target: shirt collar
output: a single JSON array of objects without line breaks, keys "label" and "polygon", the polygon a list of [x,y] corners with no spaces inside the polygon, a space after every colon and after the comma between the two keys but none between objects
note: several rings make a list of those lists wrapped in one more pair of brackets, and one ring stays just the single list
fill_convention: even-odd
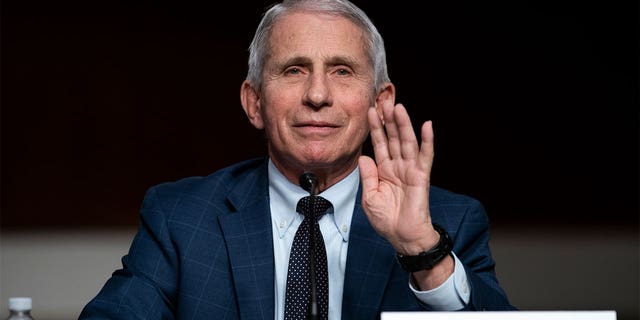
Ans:
[{"label": "shirt collar", "polygon": [[[303,197],[309,195],[309,193],[297,185],[290,182],[276,167],[269,158],[268,168],[269,188],[270,203],[272,219],[278,226],[277,230],[280,238],[284,237],[288,229],[294,221],[302,221],[303,216],[297,213],[296,208],[298,200]],[[334,213],[323,216],[323,219],[330,219],[337,230],[342,236],[344,241],[348,241],[348,239],[359,182],[359,169],[356,167],[349,175],[337,183],[318,195],[330,201],[334,208]]]}]

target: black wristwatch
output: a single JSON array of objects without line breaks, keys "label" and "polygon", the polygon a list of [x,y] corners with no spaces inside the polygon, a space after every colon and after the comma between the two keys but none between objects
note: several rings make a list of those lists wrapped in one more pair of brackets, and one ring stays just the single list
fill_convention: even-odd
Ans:
[{"label": "black wristwatch", "polygon": [[399,263],[404,270],[411,273],[422,270],[429,270],[451,253],[452,247],[452,242],[448,234],[444,228],[436,224],[433,224],[434,229],[440,234],[440,239],[437,245],[433,248],[427,251],[422,252],[414,256],[408,256],[399,254],[395,255]]}]

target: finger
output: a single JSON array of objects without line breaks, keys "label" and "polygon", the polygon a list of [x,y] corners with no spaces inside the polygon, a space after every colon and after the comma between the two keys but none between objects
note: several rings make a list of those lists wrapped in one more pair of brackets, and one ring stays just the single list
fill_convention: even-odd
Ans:
[{"label": "finger", "polygon": [[385,126],[386,134],[388,141],[388,146],[389,154],[392,159],[397,159],[401,158],[401,148],[400,137],[395,117],[394,110],[395,108],[392,103],[386,103],[383,107],[383,113],[385,121]]},{"label": "finger", "polygon": [[406,109],[402,104],[398,104],[394,110],[395,117],[394,118],[398,129],[400,141],[401,150],[402,157],[405,159],[416,159],[418,155],[418,142],[410,118]]},{"label": "finger", "polygon": [[370,157],[366,156],[360,156],[359,161],[359,169],[360,173],[363,192],[363,198],[367,199],[366,195],[372,192],[377,191],[378,187],[378,174],[377,167],[374,161]]},{"label": "finger", "polygon": [[421,131],[421,143],[419,159],[419,166],[427,172],[430,172],[432,167],[434,156],[434,136],[432,124],[431,120],[425,122],[422,126]]},{"label": "finger", "polygon": [[389,156],[387,142],[387,138],[381,121],[375,108],[369,108],[368,113],[368,118],[370,126],[370,132],[372,145],[376,160],[379,162],[389,159]]}]

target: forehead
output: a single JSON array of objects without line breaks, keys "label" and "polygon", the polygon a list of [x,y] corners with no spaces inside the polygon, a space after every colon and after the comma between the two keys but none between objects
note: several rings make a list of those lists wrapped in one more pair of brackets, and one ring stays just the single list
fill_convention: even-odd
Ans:
[{"label": "forehead", "polygon": [[300,11],[287,14],[280,18],[273,27],[271,34],[271,54],[278,56],[293,54],[309,54],[352,55],[358,58],[366,57],[366,38],[363,29],[351,21],[343,17],[324,13],[316,13],[305,11]]}]

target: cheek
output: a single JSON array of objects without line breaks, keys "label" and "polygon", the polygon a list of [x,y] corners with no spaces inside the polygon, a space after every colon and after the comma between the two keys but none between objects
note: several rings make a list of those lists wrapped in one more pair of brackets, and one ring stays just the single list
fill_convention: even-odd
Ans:
[{"label": "cheek", "polygon": [[370,130],[367,115],[367,111],[369,107],[363,108],[359,108],[358,110],[354,110],[350,115],[350,120],[352,127],[350,130],[351,139],[348,139],[349,143],[360,143],[364,141],[368,135]]},{"label": "cheek", "polygon": [[279,109],[276,105],[268,105],[268,108],[263,108],[261,113],[263,118],[264,128],[266,134],[269,140],[273,142],[282,140],[284,135],[286,134],[286,124],[291,115],[287,115],[287,110],[283,110]]},{"label": "cheek", "polygon": [[368,86],[360,85],[362,86],[352,86],[348,87],[349,92],[345,92],[342,96],[347,99],[347,105],[355,106],[353,108],[363,110],[366,115],[366,110],[370,107],[376,106],[375,105],[376,100],[375,96],[375,92],[371,90]]},{"label": "cheek", "polygon": [[271,112],[267,111],[268,110],[263,110],[262,115],[264,126],[265,133],[269,136],[270,140],[277,130],[277,121],[278,117]]},{"label": "cheek", "polygon": [[348,116],[356,123],[363,127],[367,132],[369,127],[368,122],[368,118],[367,114],[369,109],[375,107],[375,101],[368,95],[369,91],[365,94],[359,95],[354,95],[352,99],[348,101],[348,105],[352,106],[348,111]]},{"label": "cheek", "polygon": [[359,129],[358,127],[357,135],[359,135],[361,139],[362,140],[366,139],[369,133],[369,126],[368,121],[366,117],[363,118],[359,120],[361,120],[360,125]]}]

